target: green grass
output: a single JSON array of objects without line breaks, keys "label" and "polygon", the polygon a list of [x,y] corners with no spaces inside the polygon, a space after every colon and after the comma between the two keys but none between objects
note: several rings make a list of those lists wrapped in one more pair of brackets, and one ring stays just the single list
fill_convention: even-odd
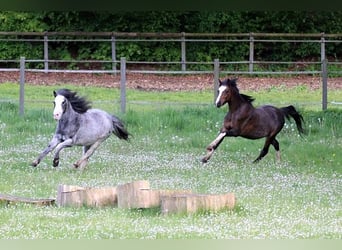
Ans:
[{"label": "green grass", "polygon": [[[156,210],[126,210],[115,208],[96,209],[92,208],[38,207],[25,204],[8,205],[0,204],[0,238],[5,239],[175,239],[291,239],[299,238],[312,239],[341,239],[342,208],[342,153],[342,110],[338,106],[323,112],[315,102],[320,100],[320,92],[297,87],[296,91],[277,88],[250,94],[257,98],[256,104],[271,103],[277,106],[296,104],[303,114],[308,135],[300,138],[293,123],[287,123],[278,137],[282,153],[282,163],[276,163],[273,148],[259,164],[252,164],[265,140],[250,140],[239,138],[226,138],[207,165],[200,164],[200,159],[205,153],[205,148],[216,136],[227,108],[215,109],[212,104],[212,92],[148,92],[128,90],[128,112],[124,114],[119,113],[118,90],[102,88],[75,88],[82,93],[87,93],[95,106],[117,114],[124,120],[134,137],[129,143],[110,137],[95,153],[84,171],[74,170],[71,165],[81,156],[81,147],[68,148],[61,152],[60,167],[52,168],[52,154],[48,155],[37,168],[29,167],[30,163],[47,144],[54,132],[55,122],[52,118],[52,91],[56,87],[26,86],[27,99],[24,117],[18,117],[18,88],[17,84],[0,84],[0,170],[1,176],[0,193],[35,198],[56,197],[58,184],[76,185],[90,187],[113,186],[135,180],[149,180],[153,189],[190,189],[196,192],[207,193],[234,192],[237,198],[236,209],[216,213],[202,212],[192,215],[177,215],[163,216]],[[341,97],[341,91],[330,91],[330,96]]]}]

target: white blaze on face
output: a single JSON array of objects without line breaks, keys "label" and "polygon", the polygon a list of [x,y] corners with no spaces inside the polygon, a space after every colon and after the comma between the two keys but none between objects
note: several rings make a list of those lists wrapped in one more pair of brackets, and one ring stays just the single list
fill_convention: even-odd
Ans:
[{"label": "white blaze on face", "polygon": [[221,97],[223,92],[226,90],[227,86],[220,86],[218,90],[218,95],[215,103],[216,105],[217,106]]},{"label": "white blaze on face", "polygon": [[53,116],[55,120],[60,120],[62,116],[63,112],[63,105],[62,105],[65,100],[65,97],[60,95],[57,95],[55,98],[55,102],[54,100],[55,105],[53,113]]}]

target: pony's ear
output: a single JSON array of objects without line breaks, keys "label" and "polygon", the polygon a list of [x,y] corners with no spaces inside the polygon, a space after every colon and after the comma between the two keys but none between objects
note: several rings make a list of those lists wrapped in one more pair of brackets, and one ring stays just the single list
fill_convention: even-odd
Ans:
[{"label": "pony's ear", "polygon": [[57,95],[56,91],[53,91],[53,94],[55,98]]},{"label": "pony's ear", "polygon": [[218,78],[219,84],[220,85],[222,85],[222,81],[219,79]]}]

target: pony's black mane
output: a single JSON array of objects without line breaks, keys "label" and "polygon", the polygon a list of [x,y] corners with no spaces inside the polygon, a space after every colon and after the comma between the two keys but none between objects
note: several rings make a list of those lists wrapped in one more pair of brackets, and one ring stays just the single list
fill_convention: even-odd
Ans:
[{"label": "pony's black mane", "polygon": [[225,85],[229,87],[230,88],[235,88],[237,92],[246,102],[251,103],[256,99],[251,96],[239,93],[239,88],[238,90],[236,82],[237,80],[236,78],[234,79],[230,79],[229,78],[225,79],[222,83],[222,85]]},{"label": "pony's black mane", "polygon": [[86,99],[86,98],[78,96],[77,93],[68,89],[58,89],[54,94],[56,95],[61,95],[65,97],[70,103],[72,107],[76,112],[80,113],[84,113],[89,109],[91,108],[91,102],[87,100]]}]

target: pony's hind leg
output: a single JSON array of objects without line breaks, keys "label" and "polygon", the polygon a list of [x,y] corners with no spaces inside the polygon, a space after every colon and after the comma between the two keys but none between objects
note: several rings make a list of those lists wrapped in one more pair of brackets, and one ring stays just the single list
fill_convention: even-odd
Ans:
[{"label": "pony's hind leg", "polygon": [[104,140],[105,139],[102,139],[95,142],[95,143],[90,146],[85,146],[83,149],[84,153],[82,157],[75,163],[74,162],[74,167],[82,169],[86,167],[89,158],[99,146]]},{"label": "pony's hind leg", "polygon": [[215,140],[209,144],[207,148],[207,152],[206,156],[202,158],[201,162],[206,164],[211,157],[215,150],[220,144],[222,142],[226,135],[226,132],[221,132]]}]

